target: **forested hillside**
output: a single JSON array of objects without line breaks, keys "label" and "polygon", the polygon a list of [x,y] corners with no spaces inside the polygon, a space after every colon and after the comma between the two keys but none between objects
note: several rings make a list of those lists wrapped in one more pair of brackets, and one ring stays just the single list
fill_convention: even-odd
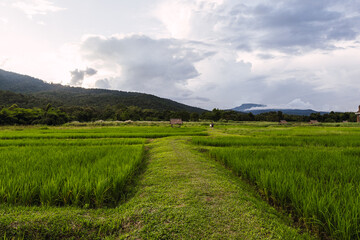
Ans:
[{"label": "forested hillside", "polygon": [[[4,90],[0,93],[0,104],[4,106],[10,106],[15,103],[22,107],[40,107],[45,106],[49,103],[57,107],[92,107],[96,109],[102,109],[110,106],[119,105],[123,107],[134,106],[144,109],[150,109],[162,111],[183,111],[201,113],[205,110],[176,102],[171,100],[158,97],[148,94],[110,90],[98,89],[87,89],[76,87],[65,86],[58,84],[50,84],[38,79],[28,76],[1,70],[0,71],[0,90]],[[8,91],[21,94],[18,95],[4,91]]]}]

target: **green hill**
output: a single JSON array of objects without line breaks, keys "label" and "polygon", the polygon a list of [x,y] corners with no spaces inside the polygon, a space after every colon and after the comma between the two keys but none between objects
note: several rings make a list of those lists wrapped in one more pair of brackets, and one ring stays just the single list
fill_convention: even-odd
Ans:
[{"label": "green hill", "polygon": [[65,86],[58,84],[50,84],[38,79],[28,76],[2,70],[0,70],[0,98],[0,104],[4,106],[8,106],[15,103],[22,107],[42,107],[48,103],[58,107],[62,106],[67,107],[71,106],[86,107],[92,107],[102,109],[108,106],[120,105],[125,106],[136,106],[145,109],[152,109],[162,111],[183,111],[201,113],[205,110],[176,102],[169,99],[161,98],[153,95],[141,93],[99,89],[87,89],[76,87]]}]

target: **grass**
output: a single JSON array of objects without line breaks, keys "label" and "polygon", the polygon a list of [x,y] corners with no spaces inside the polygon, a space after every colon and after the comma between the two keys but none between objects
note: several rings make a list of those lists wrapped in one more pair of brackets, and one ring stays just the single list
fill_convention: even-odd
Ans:
[{"label": "grass", "polygon": [[252,188],[223,167],[220,163],[210,160],[196,151],[187,143],[189,137],[170,137],[155,140],[147,144],[148,152],[142,174],[134,179],[126,198],[113,208],[88,209],[71,206],[58,207],[48,206],[32,206],[32,207],[0,205],[0,232],[9,238],[16,237],[27,239],[60,239],[65,238],[84,239],[312,239],[310,235],[291,226],[291,219],[280,214],[261,199]]},{"label": "grass", "polygon": [[360,141],[359,134],[347,135],[342,135],[338,134],[334,135],[319,135],[297,136],[290,134],[284,136],[282,135],[276,135],[272,133],[266,135],[250,136],[246,135],[238,136],[205,138],[201,137],[193,137],[193,144],[219,147],[232,146],[238,147],[245,146],[273,146],[296,147],[337,147],[341,148],[358,147],[360,146]]},{"label": "grass", "polygon": [[85,139],[81,139],[79,142],[79,139],[37,139],[21,138],[19,139],[9,139],[0,141],[0,147],[7,147],[14,146],[12,147],[41,146],[69,146],[67,147],[74,146],[95,146],[116,145],[128,145],[145,144],[147,140],[144,138],[107,138]]},{"label": "grass", "polygon": [[246,123],[216,123],[214,129],[208,129],[207,123],[187,124],[180,128],[172,128],[162,123],[116,124],[112,126],[98,126],[86,125],[79,127],[70,126],[56,127],[2,127],[0,133],[0,237],[6,239],[208,239],[360,239],[360,149],[360,128],[354,124],[326,124],[315,126],[300,124],[282,126],[272,123]]},{"label": "grass", "polygon": [[226,126],[214,131],[212,137],[193,137],[193,143],[207,149],[208,155],[232,170],[235,174],[255,184],[263,196],[270,202],[292,213],[303,226],[311,228],[321,236],[329,236],[335,239],[360,239],[360,191],[359,187],[360,179],[360,152],[358,148],[360,136],[359,128],[333,127],[307,127],[301,126],[284,128],[279,126],[255,127],[232,127]]},{"label": "grass", "polygon": [[172,136],[206,136],[207,134],[204,130],[204,128],[198,127],[189,127],[175,128],[160,126],[124,126],[120,127],[105,127],[91,128],[93,127],[75,128],[70,127],[62,128],[5,128],[0,131],[0,139],[4,140],[15,139],[88,139],[111,138],[158,138]]},{"label": "grass", "polygon": [[56,146],[36,147],[11,147],[4,149],[0,152],[0,163],[2,167],[0,169],[0,203],[6,203],[14,205],[24,205],[29,206],[34,205],[59,206],[70,205],[94,207],[101,207],[108,204],[115,204],[120,200],[125,188],[125,184],[141,163],[143,156],[143,146],[123,146],[112,146],[60,147]]}]

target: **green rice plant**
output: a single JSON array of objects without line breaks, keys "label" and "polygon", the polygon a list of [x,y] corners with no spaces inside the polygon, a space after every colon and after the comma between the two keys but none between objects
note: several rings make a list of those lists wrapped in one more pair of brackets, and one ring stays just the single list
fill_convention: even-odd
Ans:
[{"label": "green rice plant", "polygon": [[210,156],[218,160],[231,169],[235,173],[255,183],[269,201],[273,201],[278,205],[286,208],[291,208],[306,224],[314,226],[327,233],[335,239],[360,239],[360,233],[360,162],[360,149],[330,149],[323,147],[316,150],[307,148],[289,149],[285,147],[260,148],[256,147],[219,148],[211,148],[209,152]]},{"label": "green rice plant", "polygon": [[132,177],[142,161],[144,152],[144,145],[114,145],[94,146],[90,145],[88,146],[73,146],[70,148],[66,146],[47,146],[37,147],[33,146],[25,147],[8,147],[0,151],[0,199],[0,203],[7,203],[15,205],[35,205],[58,206],[71,205],[80,206],[101,207],[105,205],[114,205],[122,198],[128,181]]},{"label": "green rice plant", "polygon": [[17,139],[0,140],[0,147],[19,146],[17,147],[26,146],[87,146],[94,145],[98,146],[109,145],[127,145],[144,144],[147,140],[144,138],[111,138],[81,139],[44,139],[21,138]]},{"label": "green rice plant", "polygon": [[249,136],[245,135],[240,137],[241,136],[221,137],[193,137],[192,142],[197,145],[202,145],[219,147],[234,146],[287,146],[300,147],[304,146],[325,147],[360,147],[360,138],[358,134],[336,135],[331,136],[331,135],[296,136],[292,135],[284,136],[276,136],[272,135],[266,136]]},{"label": "green rice plant", "polygon": [[120,127],[86,128],[81,129],[69,128],[62,129],[58,128],[47,129],[45,130],[33,128],[26,128],[20,132],[16,128],[0,131],[0,139],[39,139],[87,139],[110,138],[158,138],[172,136],[206,136],[207,134],[204,130],[204,128],[196,127],[170,128],[172,127],[158,127],[154,126],[142,127]]}]

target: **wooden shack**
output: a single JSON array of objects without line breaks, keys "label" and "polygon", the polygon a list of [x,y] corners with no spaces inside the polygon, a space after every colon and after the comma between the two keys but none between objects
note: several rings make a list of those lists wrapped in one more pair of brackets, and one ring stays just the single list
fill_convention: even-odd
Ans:
[{"label": "wooden shack", "polygon": [[310,120],[309,124],[318,124],[319,123],[318,120]]},{"label": "wooden shack", "polygon": [[285,120],[280,120],[279,123],[281,125],[285,125],[289,123]]},{"label": "wooden shack", "polygon": [[170,119],[170,123],[172,128],[174,125],[179,125],[180,127],[183,123],[182,119]]},{"label": "wooden shack", "polygon": [[359,124],[360,120],[360,105],[359,105],[357,113],[356,111],[355,113],[357,117],[357,121]]}]

